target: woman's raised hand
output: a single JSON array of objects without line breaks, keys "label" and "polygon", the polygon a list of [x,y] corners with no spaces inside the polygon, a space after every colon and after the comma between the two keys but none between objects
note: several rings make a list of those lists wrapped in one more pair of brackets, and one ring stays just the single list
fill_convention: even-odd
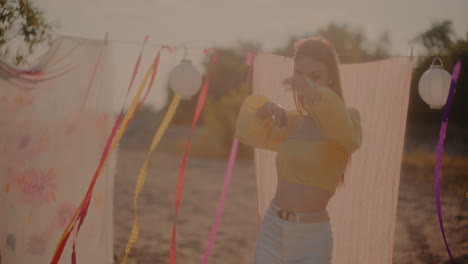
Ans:
[{"label": "woman's raised hand", "polygon": [[256,115],[262,119],[270,121],[273,126],[277,128],[285,128],[287,124],[287,114],[285,110],[275,102],[269,101],[270,102],[266,102],[262,107],[260,107],[257,111]]},{"label": "woman's raised hand", "polygon": [[320,99],[320,95],[316,87],[317,87],[316,83],[304,76],[293,76],[284,80],[283,83],[285,85],[289,85],[288,90],[294,90],[299,94],[297,95],[302,96],[306,98],[312,102],[310,103],[317,103]]}]

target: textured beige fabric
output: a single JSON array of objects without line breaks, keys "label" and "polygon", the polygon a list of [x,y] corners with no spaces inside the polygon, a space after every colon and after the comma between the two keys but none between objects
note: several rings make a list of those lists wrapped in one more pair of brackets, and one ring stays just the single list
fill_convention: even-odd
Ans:
[{"label": "textured beige fabric", "polygon": [[[362,264],[369,263],[392,263],[392,258],[397,202],[401,163],[403,149],[412,67],[412,62],[407,58],[393,58],[369,63],[340,65],[344,97],[348,106],[356,107],[360,111],[363,131],[363,140],[361,148],[353,155],[345,176],[345,184],[337,190],[327,207],[331,221],[334,240],[332,263]],[[281,85],[281,81],[292,74],[293,59],[272,54],[262,53],[257,55],[254,62],[253,93],[266,95],[279,103],[287,109],[294,109],[294,102],[291,94]],[[271,151],[255,149],[255,166],[258,196],[258,221],[260,222],[275,192],[277,182],[274,158],[276,153]]]},{"label": "textured beige fabric", "polygon": [[[107,138],[114,121],[111,74],[111,48],[100,41],[96,41],[74,38],[58,38],[39,65],[31,69],[40,72],[27,74],[19,72],[14,68],[0,61],[0,246],[3,263],[19,264],[30,263],[50,263],[53,253],[62,233],[84,196],[99,161]],[[86,220],[77,238],[77,263],[113,263],[113,177],[116,157],[114,154],[97,183]],[[59,263],[70,263],[72,243],[69,242]]]}]

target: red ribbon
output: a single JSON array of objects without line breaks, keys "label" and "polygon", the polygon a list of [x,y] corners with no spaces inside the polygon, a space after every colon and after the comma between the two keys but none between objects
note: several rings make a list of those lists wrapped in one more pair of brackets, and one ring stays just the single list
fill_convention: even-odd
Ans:
[{"label": "red ribbon", "polygon": [[[148,88],[143,98],[139,103],[135,111],[136,112],[139,110],[145,101],[150,92],[152,85],[153,87],[154,80],[157,74],[158,70],[159,63],[160,59],[160,55],[161,51],[165,48],[168,49],[168,50],[171,54],[173,50],[171,47],[167,46],[163,46],[158,52],[156,58],[154,62],[154,66],[152,74]],[[133,118],[133,117],[130,120],[130,122]]]},{"label": "red ribbon", "polygon": [[134,82],[136,76],[140,65],[143,51],[144,45],[147,43],[148,37],[147,35],[144,40],[144,43],[141,49],[135,65],[134,68],[131,79],[129,86],[127,90],[127,95],[128,95]]},{"label": "red ribbon", "polygon": [[[108,138],[98,166],[94,174],[91,182],[88,188],[86,195],[80,208],[77,216],[72,226],[63,239],[60,243],[54,256],[51,263],[54,264],[58,263],[63,252],[65,246],[75,225],[79,221],[77,229],[76,234],[77,235],[86,217],[91,199],[92,195],[99,173],[104,165],[108,155],[117,131],[122,119],[125,106],[124,104],[115,122],[110,135]],[[127,91],[127,96],[125,100],[126,101],[132,86],[140,64],[143,48],[141,50],[134,69],[129,87]],[[139,106],[141,106],[145,100],[148,94],[151,89],[157,70],[153,69],[150,83],[147,89],[147,92],[144,98],[140,101]],[[76,263],[76,254],[75,245],[76,241],[74,241],[73,246],[72,257],[71,262],[74,264]],[[156,59],[159,61],[159,51],[157,57],[154,62],[155,66],[154,68],[157,68],[156,63]],[[124,125],[127,125],[132,119],[133,117]],[[146,43],[148,37],[146,37],[144,43]],[[169,48],[170,52],[173,50]]]},{"label": "red ribbon", "polygon": [[[81,227],[87,214],[93,190],[94,190],[94,186],[97,180],[98,172],[100,171],[104,164],[105,159],[101,159],[101,160],[93,178],[93,180],[88,191],[86,199],[78,217],[79,217],[80,221],[77,228],[77,235]],[[154,66],[149,84],[145,95],[136,108],[135,113],[139,109],[146,99],[153,85],[157,72],[157,68],[159,63],[160,53],[164,46],[158,52],[157,56],[153,63]],[[76,241],[74,241],[73,246],[72,260],[72,264],[76,264],[76,260],[75,245]],[[106,147],[105,155],[107,158],[112,141],[107,143],[110,145]],[[133,120],[134,115],[132,115],[125,125],[126,126]],[[113,128],[117,131],[118,126]],[[168,51],[173,51],[170,47]],[[114,139],[115,131],[112,136]]]},{"label": "red ribbon", "polygon": [[[96,173],[103,164],[105,159],[107,156],[113,140],[122,119],[123,114],[124,110],[124,105],[114,123],[111,133],[108,138],[97,169],[94,176],[96,177]],[[60,259],[66,244],[77,220],[81,216],[78,215],[69,231],[66,234],[63,240],[61,240],[53,257],[51,264],[56,264]],[[149,36],[146,36],[141,50],[134,68],[129,86],[126,96],[125,101],[127,100],[130,91],[138,71],[144,46]],[[85,198],[86,199],[91,188],[92,188],[94,177],[91,182],[86,195]],[[75,251],[73,248],[72,259],[72,264],[74,260],[76,263],[76,256]],[[79,213],[81,213],[81,209]]]},{"label": "red ribbon", "polygon": [[171,244],[170,253],[170,264],[176,264],[176,221],[180,204],[182,197],[182,193],[184,181],[184,176],[186,165],[187,154],[190,146],[192,136],[197,123],[204,105],[210,81],[210,77],[213,71],[213,67],[216,62],[218,55],[217,51],[214,49],[205,49],[204,52],[205,54],[212,50],[214,51],[207,76],[199,94],[195,111],[190,132],[189,137],[186,143],[182,161],[179,171],[176,188],[176,194],[175,207],[173,228]]}]

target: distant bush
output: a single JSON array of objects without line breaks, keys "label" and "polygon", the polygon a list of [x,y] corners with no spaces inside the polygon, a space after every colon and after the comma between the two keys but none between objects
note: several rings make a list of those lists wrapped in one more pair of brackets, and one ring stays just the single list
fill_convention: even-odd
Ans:
[{"label": "distant bush", "polygon": [[[444,153],[442,161],[441,188],[458,196],[464,197],[468,191],[468,157],[464,156],[457,156]],[[407,176],[410,178],[423,181],[427,181],[434,182],[434,173],[436,158],[436,153],[427,151],[423,149],[416,149],[413,151],[404,153],[403,156],[402,167],[414,172]]]},{"label": "distant bush", "polygon": [[[212,96],[208,96],[206,102],[203,112],[202,118],[203,122],[203,127],[199,137],[196,140],[193,145],[192,153],[196,155],[215,158],[228,157],[234,136],[237,118],[243,99],[251,93],[250,87],[242,84],[238,90],[231,89],[227,94],[217,99]],[[253,149],[240,143],[237,155],[238,158],[251,159],[253,158]]]},{"label": "distant bush", "polygon": [[152,107],[145,104],[136,112],[134,117],[129,124],[120,142],[120,145],[126,147],[142,147],[150,145],[153,137],[160,124],[167,108],[166,107],[160,111],[157,111]]}]

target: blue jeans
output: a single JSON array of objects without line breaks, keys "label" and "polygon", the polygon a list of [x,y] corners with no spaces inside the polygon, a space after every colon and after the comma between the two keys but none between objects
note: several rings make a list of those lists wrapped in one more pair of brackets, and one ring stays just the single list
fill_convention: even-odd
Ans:
[{"label": "blue jeans", "polygon": [[267,210],[261,224],[256,243],[255,254],[255,264],[330,264],[332,255],[333,237],[329,218],[326,210],[317,214],[326,214],[328,220],[319,222],[299,223],[289,221],[281,219],[274,213],[273,204]]}]

